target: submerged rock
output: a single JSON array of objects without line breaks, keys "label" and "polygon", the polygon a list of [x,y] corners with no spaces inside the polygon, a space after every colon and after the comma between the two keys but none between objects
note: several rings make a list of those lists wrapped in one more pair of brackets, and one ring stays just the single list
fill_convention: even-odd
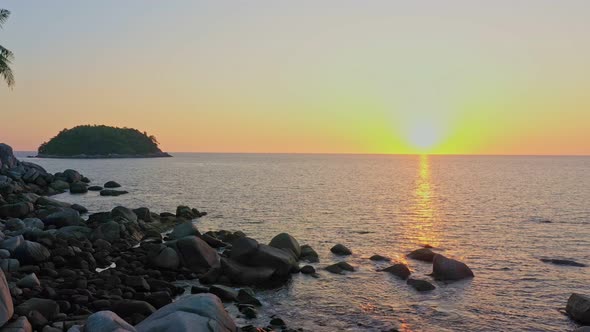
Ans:
[{"label": "submerged rock", "polygon": [[439,254],[434,257],[433,264],[433,270],[432,274],[435,279],[440,280],[445,280],[452,281],[459,280],[467,278],[471,278],[475,276],[474,275],[470,268],[464,263],[453,259],[451,259]]},{"label": "submerged rock", "polygon": [[566,307],[566,313],[574,320],[582,324],[590,324],[590,297],[588,296],[576,293],[573,293],[569,298]]},{"label": "submerged rock", "polygon": [[369,259],[373,261],[390,261],[391,259],[387,257],[380,255],[376,254],[372,256]]},{"label": "submerged rock", "polygon": [[411,275],[411,271],[409,270],[408,266],[402,263],[398,263],[384,269],[380,270],[382,272],[387,272],[396,276],[403,280],[407,279]]},{"label": "submerged rock", "polygon": [[406,255],[408,256],[406,257],[413,259],[428,262],[433,262],[435,254],[430,248],[421,248],[416,250],[415,250]]},{"label": "submerged rock", "polygon": [[218,297],[212,294],[198,294],[184,297],[170,304],[163,307],[136,326],[137,331],[142,332],[154,331],[163,332],[198,331],[233,332],[237,331],[237,327],[226,311]]},{"label": "submerged rock", "polygon": [[330,251],[333,253],[337,255],[351,255],[352,253],[352,251],[348,248],[345,246],[341,244],[337,244],[331,248]]},{"label": "submerged rock", "polygon": [[416,290],[420,292],[423,292],[433,290],[436,288],[433,284],[425,280],[409,278],[407,281],[407,284],[412,287]]},{"label": "submerged rock", "polygon": [[579,263],[575,261],[566,259],[557,259],[541,258],[540,260],[543,262],[558,265],[568,266],[581,267],[585,267],[588,265],[581,263]]},{"label": "submerged rock", "polygon": [[105,189],[106,188],[117,188],[122,186],[118,183],[114,181],[109,181],[107,182],[103,185]]},{"label": "submerged rock", "polygon": [[129,191],[118,190],[108,189],[104,189],[100,191],[100,195],[103,196],[117,196],[121,195],[129,193],[127,192]]},{"label": "submerged rock", "polygon": [[350,271],[351,272],[355,271],[355,268],[351,265],[346,262],[342,261],[344,262],[339,262],[325,267],[325,270],[332,273],[337,274],[343,274],[345,270],[346,271]]}]

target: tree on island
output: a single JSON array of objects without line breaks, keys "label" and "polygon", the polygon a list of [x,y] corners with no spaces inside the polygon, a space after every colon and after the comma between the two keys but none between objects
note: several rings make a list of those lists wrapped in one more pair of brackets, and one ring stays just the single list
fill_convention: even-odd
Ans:
[{"label": "tree on island", "polygon": [[[4,79],[9,87],[13,86],[15,82],[13,74],[10,65],[14,57],[13,53],[9,50],[0,45],[0,74]],[[3,23],[5,23],[8,18],[11,12],[5,9],[0,9],[0,28],[2,28]]]},{"label": "tree on island", "polygon": [[83,125],[68,129],[64,129],[49,141],[44,143],[39,147],[38,152],[39,156],[49,156],[66,157],[86,155],[87,156],[110,156],[114,155],[129,156],[168,156],[159,149],[157,140],[154,136],[150,136],[145,132],[141,133],[138,129],[113,127],[102,125]]}]

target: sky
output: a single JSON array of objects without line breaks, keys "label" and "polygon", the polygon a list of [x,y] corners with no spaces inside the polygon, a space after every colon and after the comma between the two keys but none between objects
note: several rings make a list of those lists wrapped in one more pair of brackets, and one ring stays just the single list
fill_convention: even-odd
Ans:
[{"label": "sky", "polygon": [[382,153],[590,155],[590,0],[514,0],[350,1],[346,0],[252,1],[166,1],[138,0],[64,1],[0,0],[0,6],[13,13],[0,32],[0,44],[14,52],[13,69],[17,84],[11,89],[0,83],[0,139],[17,150],[33,150],[63,129],[86,123],[132,127],[156,136],[164,151],[326,153]]}]

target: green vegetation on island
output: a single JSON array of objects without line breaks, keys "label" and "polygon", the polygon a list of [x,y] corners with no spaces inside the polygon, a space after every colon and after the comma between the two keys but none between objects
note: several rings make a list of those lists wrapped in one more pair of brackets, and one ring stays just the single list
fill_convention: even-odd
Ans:
[{"label": "green vegetation on island", "polygon": [[57,158],[118,158],[141,157],[169,157],[170,155],[160,150],[156,138],[136,129],[112,127],[103,125],[82,125],[69,129],[65,129],[60,132],[54,137],[40,146],[38,150],[38,157]]}]

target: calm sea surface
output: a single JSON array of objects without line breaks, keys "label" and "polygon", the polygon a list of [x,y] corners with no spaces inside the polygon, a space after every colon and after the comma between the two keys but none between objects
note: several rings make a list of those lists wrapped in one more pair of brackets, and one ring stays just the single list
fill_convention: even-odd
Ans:
[{"label": "calm sea surface", "polygon": [[[133,208],[147,205],[154,212],[172,211],[181,203],[207,211],[209,215],[199,220],[201,230],[240,230],[264,243],[280,232],[288,232],[304,244],[310,244],[320,255],[319,268],[340,260],[328,250],[336,243],[344,243],[355,253],[345,260],[359,268],[357,272],[337,276],[320,270],[320,279],[297,274],[284,288],[259,292],[264,304],[261,317],[253,323],[265,326],[270,315],[277,314],[291,326],[317,331],[380,331],[394,326],[406,331],[567,331],[577,327],[560,312],[572,292],[590,293],[590,268],[555,266],[539,261],[544,257],[573,259],[590,265],[590,157],[395,156],[357,155],[191,154],[175,154],[175,158],[147,159],[90,160],[28,159],[54,172],[70,168],[77,169],[98,185],[112,179],[121,183],[130,194],[118,197],[100,197],[96,192],[80,195],[61,194],[55,198],[82,204],[94,212],[122,205]],[[405,259],[404,254],[425,244],[434,245],[440,253],[466,262],[477,276],[472,280],[448,284],[435,281],[436,291],[419,294],[397,278],[375,271],[388,265],[371,262],[368,257],[377,253],[408,264],[416,277],[429,279],[431,264]],[[238,324],[250,323],[239,319]]]}]

